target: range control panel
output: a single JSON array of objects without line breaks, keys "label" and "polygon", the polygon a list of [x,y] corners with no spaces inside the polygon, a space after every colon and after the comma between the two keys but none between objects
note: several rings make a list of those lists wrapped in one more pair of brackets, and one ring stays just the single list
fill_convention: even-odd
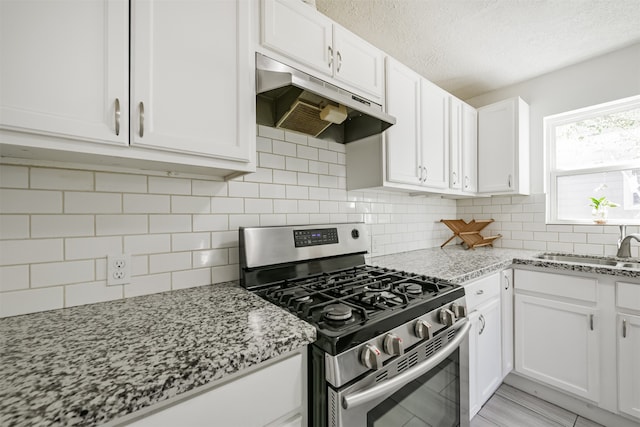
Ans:
[{"label": "range control panel", "polygon": [[294,237],[295,247],[302,247],[332,244],[336,244],[339,242],[337,228],[327,228],[325,229],[315,229],[295,230],[293,231]]}]

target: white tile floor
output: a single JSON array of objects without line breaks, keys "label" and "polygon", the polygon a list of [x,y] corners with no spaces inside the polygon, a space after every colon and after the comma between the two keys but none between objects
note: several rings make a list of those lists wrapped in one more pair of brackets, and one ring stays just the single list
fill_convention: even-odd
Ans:
[{"label": "white tile floor", "polygon": [[604,427],[599,424],[587,419],[507,385],[503,383],[496,392],[471,421],[471,427],[560,427]]}]

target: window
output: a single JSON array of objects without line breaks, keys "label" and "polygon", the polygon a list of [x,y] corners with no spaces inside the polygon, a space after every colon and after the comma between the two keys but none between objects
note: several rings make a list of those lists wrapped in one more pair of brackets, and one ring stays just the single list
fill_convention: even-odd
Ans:
[{"label": "window", "polygon": [[621,100],[547,117],[544,119],[547,174],[547,223],[585,224],[601,223],[618,224],[640,224],[640,95]]}]

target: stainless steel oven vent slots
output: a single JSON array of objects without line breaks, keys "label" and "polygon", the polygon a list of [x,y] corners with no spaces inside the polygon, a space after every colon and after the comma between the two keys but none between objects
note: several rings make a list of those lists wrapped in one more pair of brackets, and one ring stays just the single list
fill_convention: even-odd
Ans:
[{"label": "stainless steel oven vent slots", "polygon": [[457,331],[455,330],[450,330],[447,335],[448,341],[452,340],[455,336]]},{"label": "stainless steel oven vent slots", "polygon": [[409,362],[409,367],[412,367],[416,365],[418,361],[418,357],[417,352],[416,353],[412,353],[408,358]]},{"label": "stainless steel oven vent slots", "polygon": [[386,371],[380,373],[376,375],[375,381],[376,383],[387,379],[388,375],[388,371],[384,370]]},{"label": "stainless steel oven vent slots", "polygon": [[334,390],[329,389],[328,397],[329,403],[328,407],[330,427],[338,427],[337,418],[338,405],[337,400],[337,394]]},{"label": "stainless steel oven vent slots", "polygon": [[398,362],[397,371],[398,373],[403,371],[408,368],[408,359],[406,356],[405,358],[399,361]]}]

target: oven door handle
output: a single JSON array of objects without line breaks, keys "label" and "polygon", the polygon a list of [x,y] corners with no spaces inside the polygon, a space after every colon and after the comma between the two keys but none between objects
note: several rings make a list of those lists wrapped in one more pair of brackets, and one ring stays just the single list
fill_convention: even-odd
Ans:
[{"label": "oven door handle", "polygon": [[345,410],[350,409],[377,398],[388,395],[432,369],[444,360],[458,348],[467,335],[471,326],[467,318],[454,324],[459,330],[455,337],[441,349],[428,359],[419,365],[389,380],[381,382],[370,388],[347,395],[342,398],[342,405]]}]

